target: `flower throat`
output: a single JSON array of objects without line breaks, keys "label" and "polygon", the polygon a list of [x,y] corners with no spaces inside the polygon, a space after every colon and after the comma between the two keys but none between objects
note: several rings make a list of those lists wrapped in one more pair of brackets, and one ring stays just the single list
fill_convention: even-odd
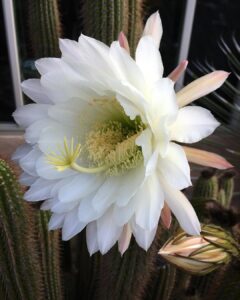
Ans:
[{"label": "flower throat", "polygon": [[[47,157],[48,162],[54,166],[58,171],[62,171],[68,168],[71,168],[79,172],[86,173],[96,173],[103,172],[108,176],[115,176],[120,175],[131,169],[136,167],[143,162],[143,156],[141,148],[135,144],[135,140],[145,127],[138,116],[135,120],[128,120],[114,121],[110,120],[99,124],[95,124],[92,128],[86,135],[85,141],[83,145],[78,144],[75,143],[73,138],[69,142],[65,137],[63,147],[59,146],[60,156],[52,151]],[[80,166],[77,161],[83,151],[88,163],[88,167]]]}]

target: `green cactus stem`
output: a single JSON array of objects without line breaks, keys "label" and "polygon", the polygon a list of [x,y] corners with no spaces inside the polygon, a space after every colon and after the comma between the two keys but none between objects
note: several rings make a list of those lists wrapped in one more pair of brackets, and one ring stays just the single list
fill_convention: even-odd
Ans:
[{"label": "green cactus stem", "polygon": [[9,299],[22,299],[26,300],[39,299],[44,299],[42,294],[43,282],[40,273],[40,267],[37,259],[36,250],[34,243],[33,226],[32,222],[30,218],[31,211],[27,203],[22,201],[22,193],[14,175],[7,163],[0,159],[0,275],[6,294]]},{"label": "green cactus stem", "polygon": [[90,36],[95,38],[109,45],[111,44],[111,42],[118,39],[118,34],[122,31],[125,33],[129,40],[130,49],[132,53],[134,52],[139,38],[142,32],[143,28],[143,10],[142,8],[143,4],[143,0],[129,0],[125,1],[117,0],[103,0],[95,1],[91,0],[83,1],[82,13],[83,25],[83,33]]},{"label": "green cactus stem", "polygon": [[233,198],[234,186],[234,178],[235,174],[232,172],[225,172],[221,178],[220,179],[220,190],[219,195],[221,191],[222,195],[224,192],[224,197],[222,198],[219,197],[222,205],[227,208],[229,208],[231,204],[232,196]]},{"label": "green cactus stem", "polygon": [[56,57],[60,55],[59,49],[58,40],[62,32],[59,11],[59,4],[58,0],[35,0],[33,1],[29,0],[28,3],[29,32],[29,39],[32,47],[34,58],[49,57]]},{"label": "green cactus stem", "polygon": [[50,216],[50,212],[39,211],[36,213],[37,229],[37,241],[39,248],[39,254],[41,262],[43,278],[45,294],[45,299],[52,300],[59,300],[63,299],[63,296],[61,283],[60,260],[60,240],[59,231],[55,230],[49,232],[48,228],[48,224]]}]

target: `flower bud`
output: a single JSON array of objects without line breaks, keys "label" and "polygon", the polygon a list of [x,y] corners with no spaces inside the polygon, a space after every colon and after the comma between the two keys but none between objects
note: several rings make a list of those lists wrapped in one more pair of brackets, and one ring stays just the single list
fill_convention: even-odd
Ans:
[{"label": "flower bud", "polygon": [[208,273],[227,263],[231,260],[232,256],[239,257],[239,247],[231,235],[220,227],[212,225],[202,225],[201,236],[191,236],[180,230],[175,237],[170,238],[160,250],[159,254],[169,262],[182,269],[190,273],[197,275],[203,275]]}]

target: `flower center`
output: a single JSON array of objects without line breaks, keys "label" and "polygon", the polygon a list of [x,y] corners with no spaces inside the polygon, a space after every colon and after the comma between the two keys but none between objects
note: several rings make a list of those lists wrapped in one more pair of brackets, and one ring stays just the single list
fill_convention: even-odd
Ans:
[{"label": "flower center", "polygon": [[[62,171],[66,169],[71,168],[79,172],[88,173],[94,173],[103,172],[108,176],[115,176],[120,175],[131,169],[135,168],[144,161],[141,147],[137,146],[135,142],[137,138],[144,128],[144,125],[139,117],[134,120],[132,120],[124,114],[124,118],[118,118],[115,120],[110,120],[94,124],[86,135],[82,145],[72,138],[68,141],[65,137],[62,145],[60,145],[57,152],[51,152],[47,157],[48,162],[54,166],[58,171]],[[79,165],[80,157],[83,157],[84,163],[87,167]]]}]

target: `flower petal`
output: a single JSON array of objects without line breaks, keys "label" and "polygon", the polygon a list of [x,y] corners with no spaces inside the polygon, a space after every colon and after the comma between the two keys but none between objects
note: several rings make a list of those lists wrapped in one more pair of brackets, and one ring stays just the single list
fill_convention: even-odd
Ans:
[{"label": "flower petal", "polygon": [[163,74],[163,66],[159,50],[156,46],[154,39],[150,36],[143,36],[140,40],[137,47],[136,52],[136,62],[143,74],[146,81],[150,86],[154,84],[155,82],[162,78]]},{"label": "flower petal", "polygon": [[65,214],[59,214],[53,213],[49,221],[49,222],[48,226],[49,230],[55,230],[61,228],[63,226]]},{"label": "flower petal", "polygon": [[96,221],[97,223],[97,232],[98,242],[99,248],[101,253],[104,254],[114,245],[119,238],[121,234],[122,230],[122,227],[117,226],[115,223],[113,216],[113,211],[112,206],[103,216]]},{"label": "flower petal", "polygon": [[88,224],[86,228],[86,236],[87,246],[90,256],[91,256],[99,250],[97,235],[97,226],[96,222],[92,222]]},{"label": "flower petal", "polygon": [[47,115],[48,110],[50,107],[50,105],[44,104],[27,104],[29,105],[22,106],[17,109],[13,114],[13,116],[15,120],[21,127],[25,128],[29,126],[34,122],[46,117]]},{"label": "flower petal", "polygon": [[132,220],[131,223],[131,225],[134,237],[135,237],[136,241],[140,247],[142,247],[146,252],[152,243],[156,234],[157,228],[156,226],[152,231],[146,230],[136,224],[134,220]]},{"label": "flower petal", "polygon": [[120,46],[124,49],[129,53],[130,53],[130,50],[128,41],[124,33],[121,31],[119,34],[118,39]]},{"label": "flower petal", "polygon": [[170,143],[168,149],[166,156],[161,159],[160,157],[158,164],[158,170],[160,175],[170,184],[175,188],[179,190],[183,189],[191,185],[190,170],[190,168],[184,151],[181,146],[174,143]]},{"label": "flower petal", "polygon": [[172,220],[171,211],[166,202],[165,201],[164,206],[161,212],[161,221],[166,228],[169,229],[171,225]]},{"label": "flower petal", "polygon": [[186,154],[188,161],[189,161],[193,163],[198,164],[203,166],[216,168],[222,170],[223,170],[234,167],[230,163],[221,156],[217,154],[210,152],[194,148],[184,146],[183,148]]},{"label": "flower petal", "polygon": [[86,223],[80,223],[77,217],[77,210],[73,209],[71,212],[67,213],[65,217],[63,226],[62,231],[62,238],[65,242],[66,241],[70,239],[78,233],[82,231],[86,225]]},{"label": "flower petal", "polygon": [[162,177],[160,177],[160,181],[161,181],[165,196],[165,199],[169,207],[177,219],[180,225],[184,231],[191,235],[200,235],[201,227],[197,216],[192,206],[188,200],[183,193],[176,189],[172,186],[167,183]]},{"label": "flower petal", "polygon": [[37,103],[44,104],[51,104],[52,102],[49,97],[48,97],[46,92],[40,83],[40,80],[38,79],[29,79],[22,82],[21,86],[24,93],[35,102]]},{"label": "flower petal", "polygon": [[38,178],[31,186],[25,194],[24,197],[25,200],[35,202],[35,201],[39,201],[47,199],[51,197],[51,191],[53,187],[57,182],[58,181],[51,181],[40,178]]},{"label": "flower petal", "polygon": [[114,42],[111,44],[110,51],[110,57],[112,60],[112,62],[115,66],[118,71],[118,75],[120,80],[128,82],[140,90],[144,89],[145,83],[145,82],[142,74],[139,68],[135,62],[129,55],[119,44],[119,42]]},{"label": "flower petal", "polygon": [[211,73],[210,73],[195,80],[186,86],[177,93],[177,98],[179,106],[180,107],[181,107],[185,106],[193,101],[202,97],[212,92],[217,89],[222,85],[229,75],[231,73],[228,73],[224,71],[215,71]]},{"label": "flower petal", "polygon": [[155,43],[157,48],[159,48],[161,39],[162,37],[163,30],[162,27],[161,19],[158,11],[154,13],[148,18],[148,19],[145,25],[143,33],[143,36],[148,36],[148,35],[152,37]]},{"label": "flower petal", "polygon": [[183,60],[168,76],[172,81],[176,82],[181,76],[186,69],[188,64],[188,61],[187,60]]},{"label": "flower petal", "polygon": [[142,187],[138,191],[134,197],[138,198],[138,203],[137,210],[135,216],[136,224],[146,230],[151,231],[157,226],[161,212],[164,202],[164,195],[159,182],[158,177],[156,173],[155,173],[148,177]]},{"label": "flower petal", "polygon": [[122,256],[125,252],[129,246],[131,239],[132,235],[132,231],[130,226],[131,225],[128,224],[124,225],[123,230],[120,237],[118,241],[118,246],[119,252],[120,252]]},{"label": "flower petal", "polygon": [[178,116],[176,120],[173,124],[170,129],[171,140],[183,143],[192,143],[197,142],[206,137],[210,135],[220,124],[213,116],[210,111],[204,108],[195,106],[189,106],[180,109]]}]

